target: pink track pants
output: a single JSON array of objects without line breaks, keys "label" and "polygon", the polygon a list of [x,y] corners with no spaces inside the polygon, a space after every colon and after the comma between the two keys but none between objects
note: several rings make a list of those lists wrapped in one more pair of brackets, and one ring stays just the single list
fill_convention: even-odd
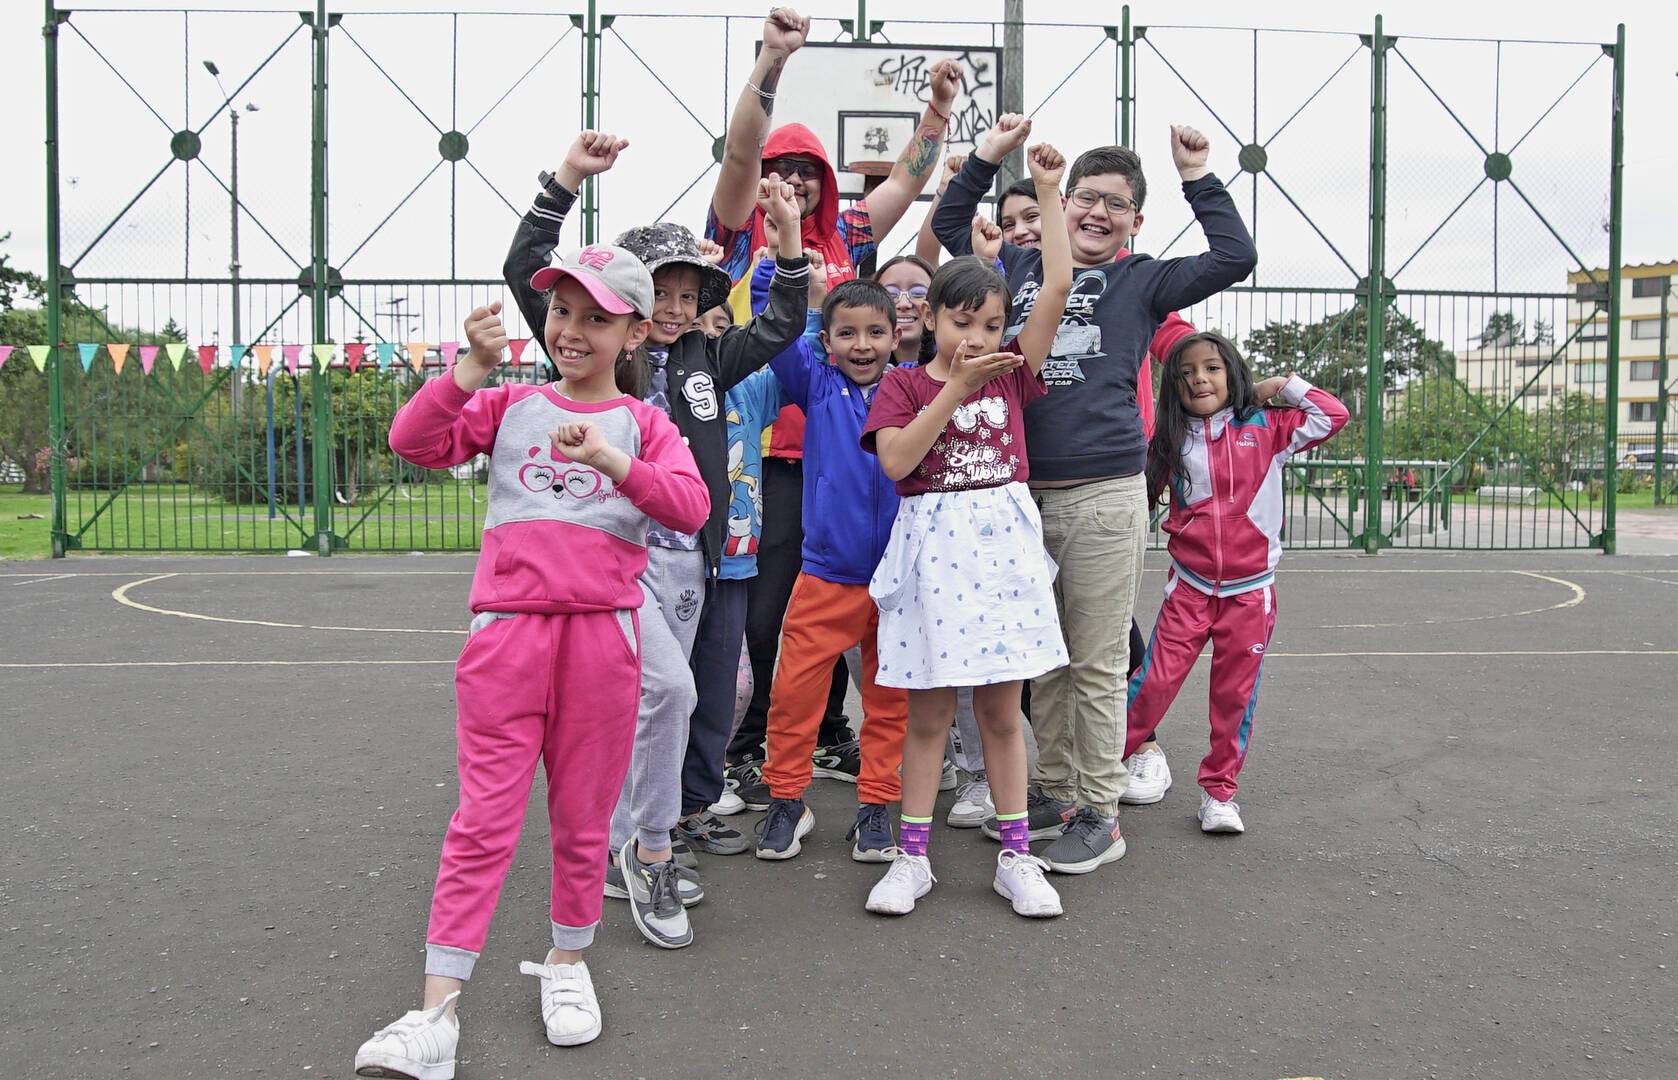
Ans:
[{"label": "pink track pants", "polygon": [[1209,689],[1210,749],[1200,765],[1198,783],[1213,798],[1227,801],[1233,797],[1249,743],[1263,661],[1275,626],[1276,606],[1273,585],[1228,597],[1212,597],[1180,582],[1174,569],[1168,576],[1165,598],[1139,670],[1131,677],[1127,718],[1126,758],[1152,736],[1208,640],[1213,648]]},{"label": "pink track pants", "polygon": [[459,802],[444,839],[427,934],[426,974],[467,979],[478,956],[518,842],[538,757],[545,767],[552,853],[551,924],[554,946],[568,950],[588,947],[600,920],[611,814],[628,768],[638,709],[640,674],[637,612],[621,611],[552,615],[480,616],[458,661],[456,671]]}]

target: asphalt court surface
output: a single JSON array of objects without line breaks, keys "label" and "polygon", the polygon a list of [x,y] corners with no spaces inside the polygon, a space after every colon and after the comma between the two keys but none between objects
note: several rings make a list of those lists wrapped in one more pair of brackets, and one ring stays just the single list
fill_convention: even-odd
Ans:
[{"label": "asphalt court surface", "polygon": [[[464,1006],[460,1077],[650,1076],[1660,1077],[1678,1075],[1674,757],[1678,757],[1678,559],[1562,553],[1351,556],[1289,552],[1280,571],[1278,621],[1240,795],[1249,830],[1242,838],[1203,838],[1196,825],[1194,773],[1204,742],[1204,657],[1161,731],[1177,783],[1161,804],[1124,810],[1129,855],[1085,878],[1056,877],[1068,915],[1046,923],[1017,919],[988,888],[996,848],[976,832],[933,831],[936,888],[911,918],[881,921],[861,909],[880,868],[850,863],[844,838],[855,789],[817,780],[809,799],[819,822],[801,857],[785,864],[708,857],[694,947],[670,954],[645,945],[615,901],[589,958],[605,1013],[605,1035],[589,1048],[554,1049],[543,1040],[533,981],[515,970],[544,949],[548,860],[539,775],[521,849]],[[472,556],[340,558],[91,558],[0,565],[0,809],[11,836],[0,855],[0,965],[9,983],[4,1073],[32,1077],[345,1076],[357,1043],[417,1001],[424,923],[439,842],[454,801],[452,662],[462,643]],[[1157,609],[1164,561],[1151,552],[1140,608],[1145,629]]]}]

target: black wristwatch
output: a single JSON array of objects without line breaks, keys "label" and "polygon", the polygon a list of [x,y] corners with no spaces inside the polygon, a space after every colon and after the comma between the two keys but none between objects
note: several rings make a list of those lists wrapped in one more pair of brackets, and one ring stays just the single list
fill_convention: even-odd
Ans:
[{"label": "black wristwatch", "polygon": [[557,200],[575,199],[576,194],[563,187],[554,175],[547,171],[540,171],[538,179],[540,185],[549,196]]}]

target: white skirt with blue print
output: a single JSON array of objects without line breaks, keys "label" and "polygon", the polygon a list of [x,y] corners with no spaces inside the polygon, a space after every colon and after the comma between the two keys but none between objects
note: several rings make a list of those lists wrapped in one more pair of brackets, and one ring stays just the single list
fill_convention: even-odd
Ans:
[{"label": "white skirt with blue print", "polygon": [[878,635],[878,684],[913,689],[987,685],[1036,677],[1069,663],[1051,588],[1056,568],[1044,548],[1040,516],[1024,484],[910,496],[901,501],[888,545],[869,587],[880,612]]}]

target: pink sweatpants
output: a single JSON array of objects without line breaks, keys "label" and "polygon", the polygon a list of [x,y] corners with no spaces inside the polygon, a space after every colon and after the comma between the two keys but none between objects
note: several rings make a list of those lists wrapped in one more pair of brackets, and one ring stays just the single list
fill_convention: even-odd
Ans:
[{"label": "pink sweatpants", "polygon": [[1233,797],[1249,743],[1264,655],[1274,630],[1276,607],[1273,585],[1228,597],[1211,597],[1179,581],[1174,569],[1168,577],[1165,598],[1140,667],[1130,681],[1127,720],[1126,758],[1151,737],[1209,639],[1213,647],[1209,692],[1210,748],[1199,769],[1198,784],[1214,798],[1227,801]]},{"label": "pink sweatpants", "polygon": [[554,615],[526,614],[494,619],[471,634],[456,667],[459,803],[444,840],[427,933],[427,974],[467,979],[477,959],[518,841],[538,758],[546,771],[552,854],[551,926],[555,947],[578,950],[590,944],[601,914],[610,818],[628,767],[638,710],[640,672],[637,612],[623,611]]}]

